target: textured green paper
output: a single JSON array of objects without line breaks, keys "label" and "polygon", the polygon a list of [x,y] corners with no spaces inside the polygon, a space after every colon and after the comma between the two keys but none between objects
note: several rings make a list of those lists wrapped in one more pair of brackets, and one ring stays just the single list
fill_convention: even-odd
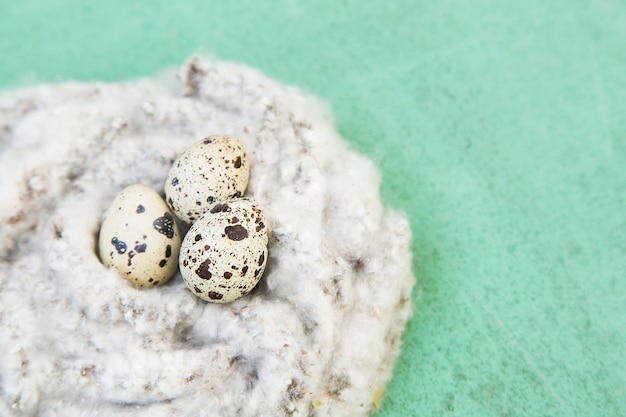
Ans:
[{"label": "textured green paper", "polygon": [[0,0],[0,89],[72,79],[118,81],[152,74],[179,64],[193,52],[204,52],[257,67],[268,75],[311,92],[332,104],[340,132],[359,150],[378,162],[384,172],[383,195],[389,205],[408,211],[414,234],[414,269],[421,282],[414,294],[415,315],[405,336],[403,354],[383,399],[380,416],[516,416],[520,415],[603,416],[626,415],[626,3],[615,0],[593,1],[570,0],[510,2],[481,0],[419,1],[263,2],[153,1],[142,3],[123,0],[93,1]]}]

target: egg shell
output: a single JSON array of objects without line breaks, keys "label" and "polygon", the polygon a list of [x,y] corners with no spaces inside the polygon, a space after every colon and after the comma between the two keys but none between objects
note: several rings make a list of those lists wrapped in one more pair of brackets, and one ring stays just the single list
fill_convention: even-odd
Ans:
[{"label": "egg shell", "polygon": [[172,211],[182,220],[188,223],[192,223],[216,204],[226,200],[243,196],[247,187],[250,173],[250,164],[243,145],[238,138],[228,135],[213,135],[197,142],[180,155],[170,168],[164,188],[167,202]]},{"label": "egg shell", "polygon": [[199,297],[210,302],[225,303],[236,300],[251,291],[256,285],[264,272],[268,257],[268,238],[269,234],[266,217],[257,202],[249,198],[241,198],[216,205],[193,224],[182,242],[179,263],[182,276],[190,290]]},{"label": "egg shell", "polygon": [[98,240],[100,261],[106,266],[114,268],[135,287],[152,287],[162,285],[171,279],[177,270],[181,239],[180,232],[172,214],[159,194],[147,185],[134,184],[121,191],[113,201],[103,217]]}]

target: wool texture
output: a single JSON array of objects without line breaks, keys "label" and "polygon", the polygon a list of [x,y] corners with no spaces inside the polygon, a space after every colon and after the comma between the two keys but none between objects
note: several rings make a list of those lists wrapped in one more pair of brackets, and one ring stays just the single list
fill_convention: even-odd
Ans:
[{"label": "wool texture", "polygon": [[[410,228],[405,216],[384,206],[379,195],[380,173],[371,161],[353,151],[335,130],[324,105],[294,89],[280,84],[245,66],[192,56],[175,74],[123,83],[68,83],[32,87],[0,94],[0,390],[0,415],[7,416],[293,416],[366,416],[374,410],[382,390],[391,377],[405,324],[411,313],[411,292],[415,279],[411,269]],[[247,195],[257,200],[266,213],[271,231],[267,269],[257,288],[245,297],[226,305],[206,303],[187,289],[179,273],[164,287],[138,290],[98,260],[96,243],[102,214],[119,191],[133,183],[145,183],[161,193],[171,163],[191,144],[211,134],[233,134],[244,142],[252,167]]]}]

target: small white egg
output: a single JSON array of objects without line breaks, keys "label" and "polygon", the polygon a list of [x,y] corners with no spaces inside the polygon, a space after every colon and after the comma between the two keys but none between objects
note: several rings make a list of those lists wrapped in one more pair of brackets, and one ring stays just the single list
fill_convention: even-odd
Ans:
[{"label": "small white egg", "polygon": [[248,293],[256,286],[264,271],[268,256],[268,229],[265,215],[254,200],[247,198],[242,198],[218,204],[199,218],[192,226],[182,242],[179,263],[183,278],[190,290],[200,298],[212,302],[225,303],[233,301]]},{"label": "small white egg", "polygon": [[155,190],[144,184],[134,184],[121,191],[110,205],[103,218],[98,239],[100,260],[105,266],[114,268],[133,285],[139,287],[152,287],[162,285],[171,279],[177,270],[181,239],[177,224],[163,199]]},{"label": "small white egg", "polygon": [[238,138],[228,135],[214,135],[197,142],[181,154],[170,169],[164,188],[167,202],[174,213],[182,220],[188,223],[192,223],[216,204],[226,200],[243,196],[247,186],[250,172],[250,165],[243,145]]}]

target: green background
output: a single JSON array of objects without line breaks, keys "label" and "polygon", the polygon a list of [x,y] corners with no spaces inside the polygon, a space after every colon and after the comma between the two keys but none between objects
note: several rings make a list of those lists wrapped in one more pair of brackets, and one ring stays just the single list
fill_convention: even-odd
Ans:
[{"label": "green background", "polygon": [[272,2],[153,1],[144,3],[122,0],[97,2],[69,1],[0,0],[0,88],[5,89],[36,83],[75,79],[116,81],[154,74],[162,69],[178,65],[193,52],[204,52],[252,66],[279,80],[315,94],[332,105],[339,131],[359,150],[377,162],[385,173],[381,192],[389,205],[407,211],[412,222],[415,272],[421,281],[413,296],[416,314],[405,333],[403,354],[386,391],[379,416],[501,416],[509,415],[626,416],[626,3],[622,1],[520,1],[460,0],[299,2],[287,0]]}]

